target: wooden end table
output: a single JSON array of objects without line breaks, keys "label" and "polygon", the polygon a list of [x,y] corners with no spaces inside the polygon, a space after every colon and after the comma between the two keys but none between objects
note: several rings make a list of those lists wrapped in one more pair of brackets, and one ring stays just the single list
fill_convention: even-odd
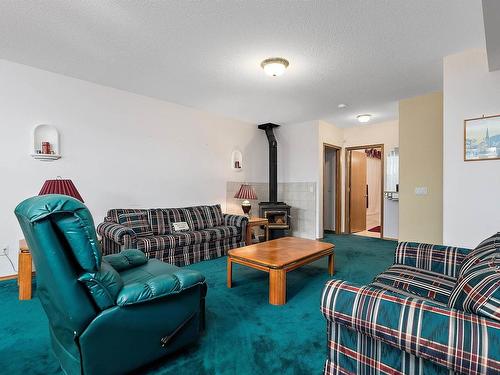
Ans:
[{"label": "wooden end table", "polygon": [[252,244],[252,230],[254,227],[265,226],[265,241],[269,241],[269,224],[268,219],[264,218],[254,217],[250,217],[248,221],[246,235],[246,239],[245,243],[247,246]]},{"label": "wooden end table", "polygon": [[19,300],[28,300],[32,298],[32,257],[29,249],[25,240],[24,239],[19,241],[18,275]]},{"label": "wooden end table", "polygon": [[324,257],[328,257],[328,271],[331,276],[334,272],[334,244],[294,237],[284,237],[278,239],[252,245],[230,250],[227,259],[227,287],[232,288],[232,264],[235,263],[259,270],[269,273],[269,303],[275,305],[281,305],[286,303],[286,273]]}]

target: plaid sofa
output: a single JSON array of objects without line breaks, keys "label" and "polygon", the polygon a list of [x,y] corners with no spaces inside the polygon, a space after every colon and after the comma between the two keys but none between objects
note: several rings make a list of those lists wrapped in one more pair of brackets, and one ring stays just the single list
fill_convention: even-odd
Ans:
[{"label": "plaid sofa", "polygon": [[395,262],[389,269],[377,276],[371,284],[363,286],[340,280],[330,280],[324,288],[321,301],[321,310],[327,321],[328,355],[324,369],[326,375],[345,374],[500,374],[500,232],[480,244],[475,250],[453,247],[404,242],[398,244],[395,254]]},{"label": "plaid sofa", "polygon": [[[174,265],[181,266],[219,257],[226,255],[228,250],[245,245],[244,241],[248,219],[244,216],[223,214],[219,205],[179,208],[139,209],[110,209],[103,223],[98,225],[97,230],[102,239],[103,255],[118,253],[123,249],[134,248],[141,250],[150,258],[155,258]],[[185,231],[176,231],[173,223],[186,222],[189,228]]]}]

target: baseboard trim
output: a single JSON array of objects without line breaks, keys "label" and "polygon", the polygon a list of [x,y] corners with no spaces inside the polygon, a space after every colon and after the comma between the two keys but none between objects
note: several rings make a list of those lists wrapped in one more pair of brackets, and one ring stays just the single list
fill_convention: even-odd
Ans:
[{"label": "baseboard trim", "polygon": [[16,274],[12,275],[2,276],[0,278],[0,281],[5,281],[15,279],[19,278],[18,277],[18,275]]},{"label": "baseboard trim", "polygon": [[[16,279],[18,278],[18,274],[12,274],[14,275],[0,276],[0,281],[4,281]],[[33,278],[36,274],[36,272],[34,271],[32,271],[32,276]]]},{"label": "baseboard trim", "polygon": [[387,237],[383,237],[381,238],[385,240],[398,241],[398,239],[396,238]]}]

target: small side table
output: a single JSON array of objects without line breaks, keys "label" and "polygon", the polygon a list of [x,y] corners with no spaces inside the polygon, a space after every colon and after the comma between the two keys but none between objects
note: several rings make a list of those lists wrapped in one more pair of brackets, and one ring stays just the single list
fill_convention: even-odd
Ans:
[{"label": "small side table", "polygon": [[252,228],[261,226],[265,226],[265,241],[269,241],[269,224],[268,219],[264,218],[255,217],[251,217],[248,221],[247,227],[246,238],[246,244],[247,246],[252,244]]},{"label": "small side table", "polygon": [[25,240],[24,239],[19,241],[19,247],[18,278],[19,296],[19,300],[28,300],[32,298],[32,257],[29,249]]}]

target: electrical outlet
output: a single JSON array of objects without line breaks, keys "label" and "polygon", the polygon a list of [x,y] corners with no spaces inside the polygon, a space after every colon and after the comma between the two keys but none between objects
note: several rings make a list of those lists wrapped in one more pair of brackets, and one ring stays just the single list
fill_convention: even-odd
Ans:
[{"label": "electrical outlet", "polygon": [[415,187],[415,195],[427,195],[428,193],[428,188],[425,186],[418,186],[420,187]]},{"label": "electrical outlet", "polygon": [[8,255],[9,251],[8,245],[3,245],[1,246],[0,247],[1,254],[0,255]]}]

